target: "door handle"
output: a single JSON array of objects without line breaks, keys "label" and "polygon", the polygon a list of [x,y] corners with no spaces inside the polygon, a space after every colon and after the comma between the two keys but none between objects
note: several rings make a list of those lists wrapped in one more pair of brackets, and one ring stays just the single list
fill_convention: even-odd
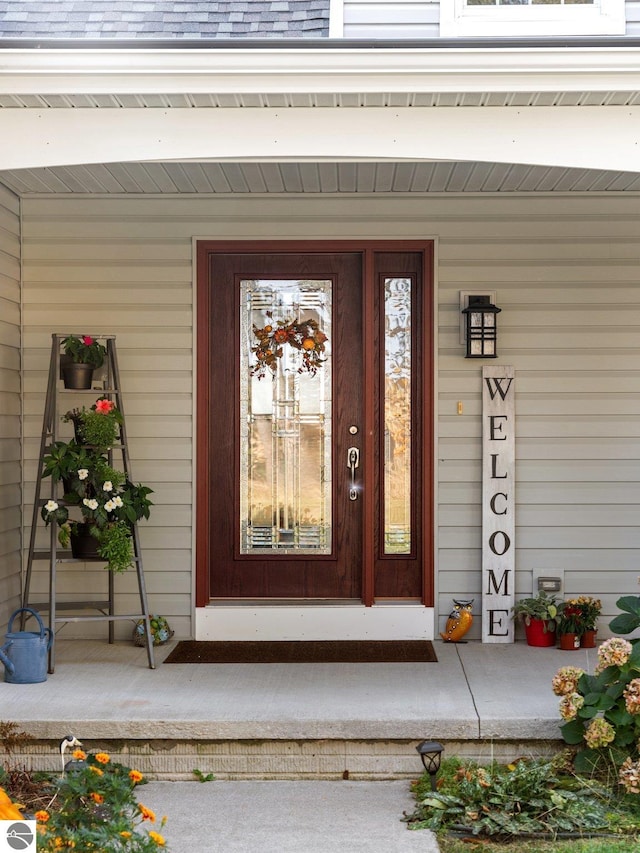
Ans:
[{"label": "door handle", "polygon": [[357,500],[358,494],[355,484],[355,474],[356,470],[359,466],[360,456],[360,450],[356,447],[349,447],[347,453],[347,465],[351,472],[351,484],[349,494],[349,499],[353,501]]}]

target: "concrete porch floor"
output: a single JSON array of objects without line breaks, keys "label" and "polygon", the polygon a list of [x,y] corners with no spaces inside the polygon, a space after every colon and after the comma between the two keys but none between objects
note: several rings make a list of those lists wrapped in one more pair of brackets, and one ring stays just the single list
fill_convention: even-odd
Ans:
[{"label": "concrete porch floor", "polygon": [[126,643],[57,639],[55,672],[44,683],[23,685],[0,683],[0,720],[16,723],[36,741],[25,750],[34,769],[59,768],[58,741],[69,732],[76,735],[88,749],[107,748],[120,760],[158,779],[193,779],[193,768],[225,779],[386,779],[415,777],[421,766],[414,745],[423,738],[443,741],[448,753],[511,760],[519,755],[546,753],[560,745],[558,699],[551,691],[550,680],[560,665],[572,664],[593,672],[597,650],[564,651],[530,647],[521,641],[511,645],[456,644],[434,643],[439,663],[387,664],[276,664],[260,665],[162,664],[173,644],[156,649],[156,670],[148,669],[145,650]]}]

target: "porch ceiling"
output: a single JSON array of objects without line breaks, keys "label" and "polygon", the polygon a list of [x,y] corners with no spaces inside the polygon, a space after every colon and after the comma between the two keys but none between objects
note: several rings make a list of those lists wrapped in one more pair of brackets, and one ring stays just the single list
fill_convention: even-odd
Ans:
[{"label": "porch ceiling", "polygon": [[81,165],[0,171],[0,182],[19,195],[48,194],[196,194],[237,193],[241,194],[302,193],[400,193],[635,192],[640,191],[640,173],[499,163],[467,162],[133,162]]}]

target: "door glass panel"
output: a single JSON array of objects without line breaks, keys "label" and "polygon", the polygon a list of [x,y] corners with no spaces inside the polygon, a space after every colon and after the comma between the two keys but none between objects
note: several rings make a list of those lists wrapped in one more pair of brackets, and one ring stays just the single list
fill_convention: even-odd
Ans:
[{"label": "door glass panel", "polygon": [[411,550],[411,396],[412,373],[411,352],[411,278],[384,278],[384,357],[385,361],[384,404],[384,451],[383,470],[384,492],[384,554],[409,554]]},{"label": "door glass panel", "polygon": [[327,280],[242,280],[241,284],[240,429],[240,553],[330,554],[332,549],[331,502],[332,491],[331,448],[331,310],[332,282]]}]

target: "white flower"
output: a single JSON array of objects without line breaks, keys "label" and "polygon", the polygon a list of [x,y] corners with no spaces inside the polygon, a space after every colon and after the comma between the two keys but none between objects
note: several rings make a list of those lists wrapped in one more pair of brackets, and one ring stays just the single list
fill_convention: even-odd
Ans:
[{"label": "white flower", "polygon": [[53,500],[49,500],[45,505],[45,507],[46,511],[50,513],[56,511],[59,507],[58,503],[57,502]]},{"label": "white flower", "polygon": [[118,495],[111,499],[113,503],[117,508],[121,508],[123,506],[123,502],[120,496]]},{"label": "white flower", "polygon": [[111,481],[106,481],[103,485],[103,490],[108,492],[113,490],[113,485]]},{"label": "white flower", "polygon": [[89,508],[91,510],[95,510],[98,508],[98,504],[97,500],[85,498],[84,500],[83,498],[83,504]]},{"label": "white flower", "polygon": [[79,469],[77,473],[80,480],[84,480],[88,477],[89,473],[89,470],[85,468],[81,469]]},{"label": "white flower", "polygon": [[110,499],[104,505],[104,509],[108,512],[110,512],[114,510],[116,505],[115,505],[114,501]]}]

